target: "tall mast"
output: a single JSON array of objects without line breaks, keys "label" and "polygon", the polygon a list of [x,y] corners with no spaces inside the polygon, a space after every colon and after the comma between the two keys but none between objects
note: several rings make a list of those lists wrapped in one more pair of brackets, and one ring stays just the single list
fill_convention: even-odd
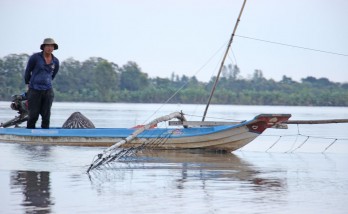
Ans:
[{"label": "tall mast", "polygon": [[225,60],[227,56],[228,52],[230,48],[236,31],[242,14],[245,4],[246,4],[246,0],[244,0],[242,7],[239,14],[238,18],[234,27],[234,29],[230,39],[225,53],[219,69],[217,77],[215,81],[209,97],[208,102],[205,109],[204,114],[202,118],[202,121],[204,121],[210,104],[212,97],[215,91],[216,86],[219,80],[220,75],[224,65]]}]

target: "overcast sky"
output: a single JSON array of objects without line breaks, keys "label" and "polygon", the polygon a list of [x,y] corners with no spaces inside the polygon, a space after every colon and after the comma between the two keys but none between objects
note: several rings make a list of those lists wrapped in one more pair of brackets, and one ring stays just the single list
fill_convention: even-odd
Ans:
[{"label": "overcast sky", "polygon": [[[195,76],[202,81],[206,81],[216,74],[228,41],[239,13],[243,0],[44,0],[0,0],[0,58],[10,54],[33,53],[39,51],[39,47],[45,37],[53,37],[60,47],[54,54],[62,61],[71,57],[82,62],[91,57],[101,57],[122,66],[129,61],[134,61],[151,77],[169,77],[173,73],[180,75]],[[279,80],[285,75],[297,81],[307,76],[324,77],[336,82],[348,82],[348,0],[248,0],[237,31],[237,35],[342,54],[346,56],[317,52],[267,43],[239,37],[235,37],[227,62],[239,65],[243,78],[251,76],[255,69],[261,69],[265,77]]]}]

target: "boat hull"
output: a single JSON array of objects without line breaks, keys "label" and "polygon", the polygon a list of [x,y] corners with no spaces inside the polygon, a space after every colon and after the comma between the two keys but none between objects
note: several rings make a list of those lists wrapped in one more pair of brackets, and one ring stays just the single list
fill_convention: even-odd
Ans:
[{"label": "boat hull", "polygon": [[[233,151],[245,145],[254,139],[260,134],[249,132],[246,127],[240,127],[235,129],[226,129],[228,130],[213,133],[193,136],[179,137],[181,129],[166,130],[166,132],[170,132],[172,133],[171,137],[164,138],[162,133],[162,137],[140,136],[129,143],[123,145],[123,147],[139,146],[145,142],[148,142],[149,146],[154,149],[198,149],[221,150],[226,150]],[[5,142],[29,144],[40,145],[50,145],[73,146],[105,147],[108,147],[123,139],[128,136],[121,137],[113,136],[44,136],[22,135],[9,134],[4,135],[0,135],[0,142]],[[104,130],[92,129],[90,130],[85,130],[83,131],[101,132]],[[58,134],[61,129],[50,129],[50,133],[57,131]],[[43,134],[45,130],[40,130]],[[115,133],[119,130],[115,129]],[[176,136],[172,136],[174,132]]]},{"label": "boat hull", "polygon": [[[233,151],[242,147],[254,140],[258,136],[267,128],[269,128],[280,122],[287,120],[291,116],[268,115],[260,117],[256,117],[252,120],[243,122],[238,124],[207,127],[179,128],[157,128],[145,130],[130,142],[123,144],[122,147],[126,147],[139,146],[145,143],[147,148],[154,149],[195,149],[218,150]],[[27,144],[40,145],[82,146],[97,147],[109,147],[131,135],[131,134],[138,129],[116,128],[75,129],[64,129],[60,128],[42,129],[8,128],[0,129],[0,142],[6,142]]]}]

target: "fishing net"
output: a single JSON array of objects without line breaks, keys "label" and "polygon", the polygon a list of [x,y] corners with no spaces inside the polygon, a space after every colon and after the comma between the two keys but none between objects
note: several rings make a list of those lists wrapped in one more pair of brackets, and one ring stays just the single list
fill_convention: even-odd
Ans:
[{"label": "fishing net", "polygon": [[[174,113],[157,118],[149,123],[143,126],[138,127],[132,134],[111,146],[103,151],[103,153],[98,154],[94,159],[86,172],[88,173],[92,170],[108,164],[114,161],[123,160],[132,157],[137,154],[137,152],[148,149],[152,149],[157,147],[165,143],[168,138],[170,137],[171,133],[163,130],[163,133],[156,133],[156,137],[152,138],[145,139],[137,139],[142,143],[132,145],[131,142],[140,134],[146,130],[152,129],[153,127],[157,126],[158,123],[170,120],[176,118],[182,121],[186,120],[182,112],[174,112]],[[124,148],[123,148],[125,144],[129,144]]]}]

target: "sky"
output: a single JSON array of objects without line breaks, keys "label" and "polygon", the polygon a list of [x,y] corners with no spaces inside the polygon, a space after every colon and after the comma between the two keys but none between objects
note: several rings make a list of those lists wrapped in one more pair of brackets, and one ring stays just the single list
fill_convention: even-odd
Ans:
[{"label": "sky", "polygon": [[[171,74],[191,76],[195,76],[201,81],[207,81],[218,72],[218,68],[237,19],[243,0],[46,0],[0,0],[0,58],[10,54],[37,53],[44,38],[53,37],[60,47],[53,53],[62,61],[71,58],[81,61],[94,57],[100,57],[121,66],[130,61],[136,62],[142,70],[151,77],[170,78]],[[265,78],[280,81],[284,75],[298,81],[309,76],[320,78],[324,77],[335,82],[348,83],[348,0],[247,0],[226,64],[238,64],[241,77],[250,78],[256,69],[261,70]],[[340,55],[308,50],[243,38],[245,37],[342,54]]]}]

